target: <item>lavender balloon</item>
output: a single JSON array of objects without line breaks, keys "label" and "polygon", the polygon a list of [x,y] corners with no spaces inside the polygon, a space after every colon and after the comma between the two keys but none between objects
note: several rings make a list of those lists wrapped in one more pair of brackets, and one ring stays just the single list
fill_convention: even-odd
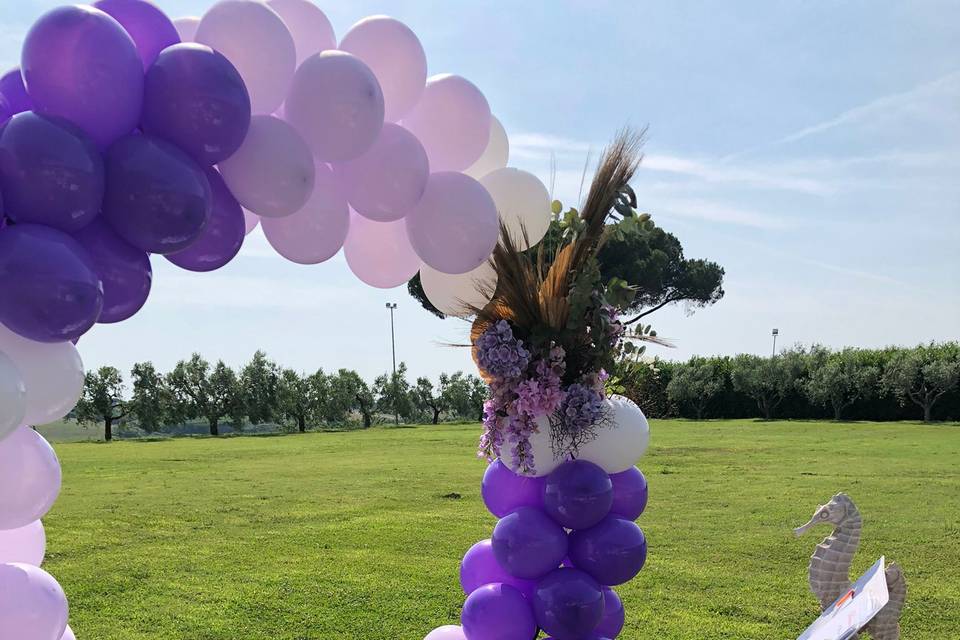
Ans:
[{"label": "lavender balloon", "polygon": [[180,42],[179,34],[170,19],[154,4],[145,0],[99,0],[92,5],[109,14],[120,23],[134,41],[145,70],[149,68],[163,49]]},{"label": "lavender balloon", "polygon": [[460,580],[463,591],[468,595],[484,584],[497,583],[508,584],[518,589],[527,597],[531,596],[535,586],[535,582],[514,577],[505,571],[497,561],[493,549],[491,539],[486,539],[479,542],[472,546],[464,556],[460,569]]},{"label": "lavender balloon", "polygon": [[610,513],[631,520],[636,520],[645,510],[648,499],[648,486],[646,478],[638,468],[633,467],[625,471],[610,476],[613,486],[613,501]]},{"label": "lavender balloon", "polygon": [[35,105],[33,101],[26,92],[20,68],[15,67],[0,77],[0,93],[6,100],[12,114],[35,110]]},{"label": "lavender balloon", "polygon": [[570,568],[560,568],[555,570],[539,581],[533,595],[532,601],[535,618],[539,627],[559,640],[580,640],[596,629],[604,614],[604,598],[599,584],[585,572]]},{"label": "lavender balloon", "polygon": [[0,601],[0,638],[12,640],[53,640],[61,638],[66,629],[68,614],[68,605],[65,594],[59,584],[51,576],[41,569],[30,565],[14,563],[12,564],[0,564],[0,593],[4,594]]},{"label": "lavender balloon", "polygon": [[621,600],[614,590],[605,587],[603,588],[604,608],[603,616],[595,631],[599,636],[610,638],[616,638],[622,630],[625,623],[625,611]]},{"label": "lavender balloon", "polygon": [[77,338],[89,330],[99,317],[103,302],[103,291],[89,255],[70,235],[45,226],[29,224],[19,224],[0,230],[0,322],[21,336],[39,342],[63,342]]},{"label": "lavender balloon", "polygon": [[542,507],[545,478],[522,476],[511,471],[501,460],[498,459],[489,464],[484,474],[481,487],[481,494],[484,502],[490,512],[495,516],[500,518],[521,507]]},{"label": "lavender balloon", "polygon": [[245,220],[242,209],[216,170],[211,167],[204,172],[211,188],[211,211],[209,221],[198,238],[185,249],[164,256],[172,263],[186,270],[198,272],[208,272],[221,268],[231,261],[241,249],[245,236]]},{"label": "lavender balloon", "polygon": [[178,148],[162,140],[145,135],[132,135],[124,138],[111,147],[106,156],[107,186],[103,214],[114,229],[131,244],[147,252],[165,254],[180,251],[191,245],[201,234],[209,219],[211,204],[210,185],[201,168]]},{"label": "lavender balloon", "polygon": [[464,633],[468,640],[523,640],[535,638],[537,627],[529,604],[520,591],[510,585],[502,584],[488,584],[477,589],[468,596],[462,610],[461,621]]},{"label": "lavender balloon", "polygon": [[174,20],[173,23],[178,33],[180,39],[182,43],[195,42],[196,32],[200,22],[200,18],[193,16],[179,18]]},{"label": "lavender balloon", "polygon": [[244,216],[245,220],[245,234],[248,235],[255,229],[259,226],[260,222],[260,218],[255,214],[245,209],[243,209]]},{"label": "lavender balloon", "polygon": [[172,142],[202,165],[213,165],[233,155],[242,144],[250,126],[251,114],[250,97],[239,73],[224,56],[206,46],[195,44],[179,44],[164,50],[146,74],[142,126],[145,132]]},{"label": "lavender balloon", "polygon": [[120,237],[104,219],[98,219],[73,236],[90,255],[94,269],[101,281],[103,288],[103,307],[98,323],[116,323],[130,318],[143,307],[151,290],[152,278],[152,270],[149,258],[146,252],[133,246]]},{"label": "lavender balloon", "polygon": [[104,192],[104,166],[97,148],[76,126],[62,119],[43,116],[30,111],[14,115],[0,133],[0,187],[3,191],[7,217],[17,222],[41,224],[68,232],[79,230],[97,216],[102,205]]},{"label": "lavender balloon", "polygon": [[345,257],[351,271],[361,280],[370,286],[387,289],[403,285],[416,274],[420,267],[420,260],[410,244],[403,221],[389,222],[375,222],[355,213],[351,215],[350,228],[344,246]]},{"label": "lavender balloon", "polygon": [[432,171],[464,171],[481,157],[489,141],[491,121],[490,108],[485,97],[475,85],[460,76],[443,74],[430,77],[419,101],[413,109],[403,120],[403,125],[414,133],[426,148]]},{"label": "lavender balloon", "polygon": [[316,175],[313,193],[302,209],[290,216],[282,218],[262,218],[263,232],[271,246],[282,256],[298,264],[315,264],[326,261],[336,255],[344,245],[350,226],[350,210],[345,196],[331,169],[325,164],[319,164],[316,168]]},{"label": "lavender balloon", "polygon": [[466,175],[450,172],[432,173],[422,197],[405,219],[408,234],[412,246],[422,260],[431,267],[444,273],[455,274],[465,273],[478,267],[488,259],[496,244],[499,234],[499,220],[493,200],[480,183]]},{"label": "lavender balloon", "polygon": [[467,640],[462,627],[458,625],[445,625],[430,632],[423,640]]},{"label": "lavender balloon", "polygon": [[559,524],[568,529],[586,529],[599,523],[610,511],[613,500],[613,486],[609,475],[601,468],[593,463],[582,460],[572,460],[561,465],[546,478],[544,497],[545,511]]},{"label": "lavender balloon", "polygon": [[372,220],[383,222],[399,220],[413,208],[423,195],[429,175],[429,165],[425,151],[414,135],[400,126],[387,123],[383,127],[374,145],[360,157],[338,165],[338,172],[342,180],[350,204],[355,211]]},{"label": "lavender balloon", "polygon": [[383,91],[385,107],[385,121],[396,122],[406,115],[418,101],[423,93],[427,76],[427,64],[425,52],[415,33],[402,22],[388,16],[370,16],[353,25],[342,39],[339,48],[358,57],[368,65],[376,77]]},{"label": "lavender balloon", "polygon": [[531,507],[521,507],[501,519],[495,527],[492,538],[493,551],[499,564],[511,575],[524,579],[537,579],[559,566],[567,554],[568,548],[567,534],[542,511]]},{"label": "lavender balloon", "polygon": [[295,43],[297,58],[297,67],[310,56],[325,50],[338,48],[333,28],[329,20],[322,10],[309,0],[267,0],[268,6],[272,9],[283,19],[289,30]]},{"label": "lavender balloon", "polygon": [[643,532],[634,522],[614,516],[609,516],[596,526],[586,530],[574,531],[570,536],[570,557],[576,567],[586,572],[603,585],[613,586],[625,583],[634,578],[643,567],[647,553],[647,544]]},{"label": "lavender balloon", "polygon": [[74,5],[54,9],[40,18],[29,31],[22,49],[21,66],[25,85],[29,94],[41,112],[62,117],[80,126],[101,149],[134,129],[138,121],[142,103],[143,85],[143,66],[134,42],[118,22],[102,11],[88,6]]},{"label": "lavender balloon", "polygon": [[61,488],[61,471],[58,459],[52,448],[42,436],[28,427],[20,427],[0,442],[0,530],[20,528],[42,518],[54,504]]},{"label": "lavender balloon", "polygon": [[253,116],[248,132],[240,148],[229,158],[218,164],[221,174],[232,192],[242,206],[261,217],[281,217],[292,215],[304,206],[313,190],[315,178],[315,163],[307,144],[291,125],[273,116]]},{"label": "lavender balloon", "polygon": [[341,51],[326,51],[308,58],[296,71],[284,107],[285,118],[303,135],[317,159],[328,162],[341,162],[357,158],[370,149],[379,135],[384,119],[384,102],[382,92],[374,74],[360,59]]},{"label": "lavender balloon", "polygon": [[40,567],[45,557],[46,541],[45,531],[41,521],[37,520],[20,528],[0,530],[0,564],[13,563],[21,563]]}]

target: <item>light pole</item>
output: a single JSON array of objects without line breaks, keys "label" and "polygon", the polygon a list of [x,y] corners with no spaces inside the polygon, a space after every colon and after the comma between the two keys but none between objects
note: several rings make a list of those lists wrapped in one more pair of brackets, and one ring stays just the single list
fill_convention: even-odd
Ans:
[{"label": "light pole", "polygon": [[394,396],[393,401],[395,413],[395,424],[399,425],[399,419],[397,407],[397,400],[396,395],[397,391],[396,384],[396,364],[395,341],[394,316],[394,312],[397,308],[397,304],[393,303],[387,302],[385,306],[390,312],[391,339],[393,374],[392,380]]},{"label": "light pole", "polygon": [[776,343],[777,337],[779,333],[779,329],[777,328],[773,328],[772,330],[773,344],[772,356],[775,357],[776,355]]}]

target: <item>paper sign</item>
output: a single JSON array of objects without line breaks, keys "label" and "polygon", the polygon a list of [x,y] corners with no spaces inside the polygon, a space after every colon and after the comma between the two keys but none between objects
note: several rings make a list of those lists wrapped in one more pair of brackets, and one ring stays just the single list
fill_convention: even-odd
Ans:
[{"label": "paper sign", "polygon": [[808,627],[798,640],[846,640],[855,636],[889,601],[889,595],[884,566],[885,558],[881,557],[846,593],[842,595],[812,624]]}]

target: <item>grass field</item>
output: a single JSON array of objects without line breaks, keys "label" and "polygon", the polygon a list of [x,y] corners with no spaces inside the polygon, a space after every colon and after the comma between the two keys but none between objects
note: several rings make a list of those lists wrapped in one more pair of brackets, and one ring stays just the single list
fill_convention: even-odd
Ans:
[{"label": "grass field", "polygon": [[[418,640],[437,625],[457,622],[463,597],[457,579],[459,558],[472,543],[489,535],[495,520],[484,511],[478,487],[484,464],[473,458],[477,426],[441,426],[266,437],[56,444],[64,471],[64,490],[46,522],[49,542],[47,569],[60,579],[70,598],[72,623],[80,640],[186,639],[191,640]],[[904,620],[904,640],[960,638],[960,427],[945,425],[655,421],[652,451],[641,463],[651,485],[651,502],[640,523],[649,537],[650,555],[643,573],[620,591],[628,611],[624,639],[794,639],[819,611],[806,583],[807,559],[826,529],[796,540],[791,531],[839,489],[851,493],[865,517],[864,539],[854,570],[863,571],[882,553],[904,565],[910,588]]]}]

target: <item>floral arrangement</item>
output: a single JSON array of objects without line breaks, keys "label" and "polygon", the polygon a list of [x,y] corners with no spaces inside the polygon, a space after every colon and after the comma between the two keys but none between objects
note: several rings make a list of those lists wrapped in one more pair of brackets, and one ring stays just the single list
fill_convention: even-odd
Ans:
[{"label": "floral arrangement", "polygon": [[[536,250],[523,250],[505,228],[491,261],[498,277],[495,295],[487,306],[473,310],[476,315],[472,333],[474,358],[491,391],[484,407],[483,431],[478,454],[490,460],[509,457],[513,467],[525,474],[535,474],[537,464],[531,453],[530,438],[541,429],[550,428],[554,457],[575,457],[578,447],[594,438],[597,430],[605,425],[604,404],[608,374],[617,356],[633,347],[625,339],[625,328],[618,318],[633,300],[633,291],[623,281],[602,282],[596,255],[610,231],[609,218],[636,216],[636,198],[628,183],[639,164],[642,136],[624,131],[604,154],[582,213],[572,209],[566,214],[564,234],[551,250],[544,241]],[[554,213],[559,215],[559,203],[555,203]]]}]

